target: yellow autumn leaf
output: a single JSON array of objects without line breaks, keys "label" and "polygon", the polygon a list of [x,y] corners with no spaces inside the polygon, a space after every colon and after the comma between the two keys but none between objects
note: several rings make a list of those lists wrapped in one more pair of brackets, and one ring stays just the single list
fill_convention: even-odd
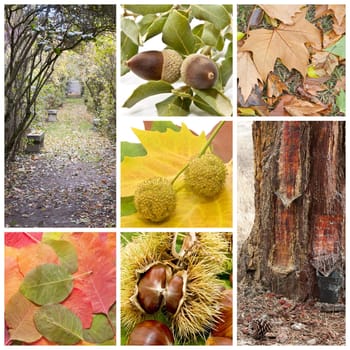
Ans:
[{"label": "yellow autumn leaf", "polygon": [[[133,196],[136,188],[137,184],[149,178],[160,176],[172,180],[175,176],[190,160],[198,155],[207,141],[204,131],[199,135],[195,135],[189,130],[185,124],[182,124],[181,130],[177,132],[170,129],[163,133],[156,131],[148,131],[133,129],[142,144],[147,151],[147,155],[140,157],[125,157],[121,165],[121,197]],[[232,166],[230,162],[226,166],[228,170],[228,174],[225,187],[218,197],[212,200],[204,199],[187,190],[184,185],[184,181],[182,176],[175,182],[174,187],[176,194],[176,210],[168,220],[157,224],[145,221],[139,217],[137,213],[127,216],[121,217],[121,227],[128,227],[180,227],[232,227],[232,179],[231,170]]]}]

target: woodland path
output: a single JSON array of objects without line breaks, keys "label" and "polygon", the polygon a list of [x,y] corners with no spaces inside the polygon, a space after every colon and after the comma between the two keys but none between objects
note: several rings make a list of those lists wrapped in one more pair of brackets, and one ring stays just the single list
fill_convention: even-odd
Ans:
[{"label": "woodland path", "polygon": [[45,133],[44,147],[40,153],[22,153],[16,156],[15,160],[7,166],[5,178],[5,227],[115,227],[115,205],[116,201],[115,188],[115,147],[105,136],[93,129],[92,121],[93,117],[88,113],[81,99],[66,101],[62,108],[58,109],[58,121],[49,123],[43,122]]}]

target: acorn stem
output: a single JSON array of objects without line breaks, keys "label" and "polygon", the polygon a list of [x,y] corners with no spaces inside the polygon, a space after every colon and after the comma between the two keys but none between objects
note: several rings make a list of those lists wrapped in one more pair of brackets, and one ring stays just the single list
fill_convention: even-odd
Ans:
[{"label": "acorn stem", "polygon": [[[204,154],[215,138],[220,130],[223,126],[225,122],[226,121],[221,121],[217,126],[213,133],[212,134],[209,138],[206,143],[202,149],[199,154],[199,158],[200,157]],[[173,185],[180,175],[188,168],[189,164],[188,162],[176,175],[171,182],[171,185]]]}]

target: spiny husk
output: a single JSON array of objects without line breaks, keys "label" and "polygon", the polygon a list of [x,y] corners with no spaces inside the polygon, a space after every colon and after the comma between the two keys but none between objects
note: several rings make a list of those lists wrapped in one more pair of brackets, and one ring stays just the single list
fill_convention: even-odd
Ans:
[{"label": "spiny husk", "polygon": [[195,264],[189,264],[187,271],[187,280],[186,293],[181,307],[172,318],[172,328],[176,338],[180,341],[191,341],[195,340],[199,337],[203,337],[220,319],[220,307],[221,293],[223,286],[221,282],[216,276],[215,272],[211,265],[198,260]]},{"label": "spiny husk", "polygon": [[197,239],[196,243],[193,247],[192,252],[189,256],[190,260],[187,264],[192,265],[201,262],[210,266],[208,268],[212,272],[216,274],[223,272],[229,258],[230,252],[230,243],[226,233],[220,232],[199,232],[201,233],[196,233]]},{"label": "spiny husk", "polygon": [[124,327],[129,331],[135,327],[135,325],[144,320],[146,315],[139,310],[131,301],[130,299],[135,292],[135,289],[137,285],[137,271],[141,270],[147,266],[157,261],[169,260],[171,256],[169,255],[172,241],[172,233],[156,232],[151,233],[142,233],[121,249],[121,321]]}]

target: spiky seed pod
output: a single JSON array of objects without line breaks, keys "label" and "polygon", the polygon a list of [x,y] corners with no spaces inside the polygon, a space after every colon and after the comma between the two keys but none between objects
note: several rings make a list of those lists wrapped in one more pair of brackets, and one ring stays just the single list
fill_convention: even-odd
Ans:
[{"label": "spiky seed pod", "polygon": [[196,234],[197,241],[192,250],[191,259],[192,259],[191,264],[195,264],[198,260],[211,266],[212,271],[217,274],[221,273],[226,267],[229,262],[230,250],[229,252],[230,242],[228,238],[227,233],[219,232],[201,232]]},{"label": "spiky seed pod", "polygon": [[267,333],[271,331],[272,327],[271,323],[266,319],[262,318],[258,319],[255,319],[251,321],[250,326],[250,333],[253,338],[258,340],[264,338],[266,334]]},{"label": "spiky seed pod", "polygon": [[163,80],[172,83],[176,81],[180,78],[180,71],[183,60],[180,54],[173,50],[166,49],[162,51],[148,51],[142,52],[134,56],[126,62],[131,71],[143,79],[148,80]]},{"label": "spiky seed pod", "polygon": [[220,158],[215,155],[210,153],[207,153],[200,157],[192,159],[189,164],[185,172],[185,183],[188,188],[194,193],[200,196],[208,198],[212,198],[216,196],[220,193],[224,186],[226,177],[226,168],[224,162]]},{"label": "spiky seed pod", "polygon": [[161,177],[154,177],[141,182],[136,188],[134,196],[134,203],[137,210],[141,217],[152,222],[161,222],[167,219],[174,211],[176,207],[176,197],[175,192],[169,180]]},{"label": "spiky seed pod", "polygon": [[164,232],[153,232],[151,233],[142,233],[138,236],[133,238],[134,239],[121,249],[121,320],[124,327],[129,331],[133,329],[136,325],[145,319],[146,313],[141,311],[132,300],[132,296],[135,294],[140,274],[136,271],[141,271],[156,262],[161,261],[166,261],[171,260],[172,256],[170,254],[172,244],[173,234]]},{"label": "spiky seed pod", "polygon": [[184,82],[188,85],[194,88],[199,89],[208,89],[212,87],[215,83],[217,79],[218,75],[218,71],[215,63],[208,57],[204,55],[200,54],[190,54],[183,62],[181,68],[181,77]]},{"label": "spiky seed pod", "polygon": [[181,341],[192,341],[202,336],[213,327],[220,318],[220,312],[219,314],[222,287],[222,283],[213,272],[211,266],[200,261],[187,267],[187,276],[186,293],[181,306],[175,315],[171,316],[171,322],[175,337]]}]

